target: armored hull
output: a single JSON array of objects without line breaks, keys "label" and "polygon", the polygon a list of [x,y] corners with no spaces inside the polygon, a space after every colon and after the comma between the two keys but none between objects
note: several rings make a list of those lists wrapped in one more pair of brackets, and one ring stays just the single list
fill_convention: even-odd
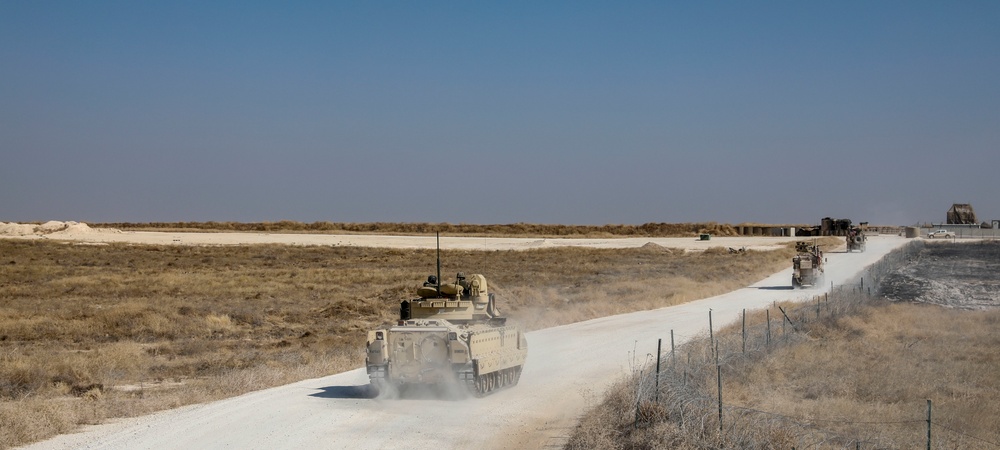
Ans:
[{"label": "armored hull", "polygon": [[850,229],[846,237],[846,246],[848,254],[849,253],[854,251],[865,252],[867,238],[864,232],[861,228],[854,227]]},{"label": "armored hull", "polygon": [[793,258],[793,263],[792,284],[793,288],[798,288],[811,287],[820,284],[824,278],[824,258],[818,246],[814,245],[810,246],[807,242],[796,242],[796,249],[797,253]]},{"label": "armored hull", "polygon": [[417,290],[420,298],[401,302],[399,321],[394,325],[370,331],[368,335],[366,366],[372,386],[381,393],[390,392],[407,385],[434,385],[459,386],[478,397],[517,384],[527,353],[527,343],[522,331],[497,314],[494,297],[486,291],[486,277],[476,274],[466,283],[463,276],[455,284],[423,287]]},{"label": "armored hull", "polygon": [[509,325],[470,324],[456,325],[445,320],[418,319],[406,321],[399,325],[370,332],[367,363],[369,377],[373,386],[381,392],[408,385],[463,385],[472,395],[481,396],[501,388],[515,385],[518,381],[527,353],[527,343],[521,330]]}]

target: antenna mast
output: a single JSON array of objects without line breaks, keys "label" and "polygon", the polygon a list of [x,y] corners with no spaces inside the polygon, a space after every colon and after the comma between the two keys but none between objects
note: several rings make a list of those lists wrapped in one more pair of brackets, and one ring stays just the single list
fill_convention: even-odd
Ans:
[{"label": "antenna mast", "polygon": [[439,232],[436,232],[437,261],[437,284],[436,288],[440,296],[441,288],[441,270],[440,247],[440,239]]}]

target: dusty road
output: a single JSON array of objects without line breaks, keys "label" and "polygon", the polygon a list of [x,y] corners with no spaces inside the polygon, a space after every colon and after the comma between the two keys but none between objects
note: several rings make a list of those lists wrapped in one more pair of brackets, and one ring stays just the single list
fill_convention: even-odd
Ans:
[{"label": "dusty road", "polygon": [[741,310],[759,308],[775,301],[804,299],[829,289],[829,283],[842,283],[908,240],[893,236],[872,236],[864,253],[829,253],[825,287],[806,291],[790,290],[790,268],[751,286],[727,294],[673,307],[592,320],[528,333],[529,355],[519,386],[481,399],[445,400],[418,398],[387,400],[368,398],[367,377],[362,369],[296,383],[211,403],[196,405],[87,428],[83,432],[62,436],[27,447],[32,449],[245,448],[271,449],[276,448],[429,449],[560,448],[582,410],[599,400],[602,392],[617,376],[628,372],[634,355],[640,360],[655,352],[657,338],[668,339],[672,328],[679,343],[707,329],[710,308],[717,328],[737,319]]}]

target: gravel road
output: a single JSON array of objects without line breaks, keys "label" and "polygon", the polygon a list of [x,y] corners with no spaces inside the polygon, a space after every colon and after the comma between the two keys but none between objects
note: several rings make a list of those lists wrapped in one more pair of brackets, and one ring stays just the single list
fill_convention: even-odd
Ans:
[{"label": "gravel road", "polygon": [[742,309],[757,309],[776,301],[803,300],[828,290],[830,282],[841,284],[908,240],[894,236],[873,236],[864,253],[829,253],[825,286],[810,290],[790,289],[791,268],[787,269],[750,286],[730,293],[677,306],[598,319],[527,333],[529,354],[519,386],[481,399],[436,399],[420,396],[391,400],[369,398],[364,368],[305,381],[205,404],[193,405],[150,415],[85,428],[82,432],[61,436],[27,447],[31,449],[249,448],[266,449],[287,448],[430,449],[561,448],[580,414],[599,400],[608,385],[630,370],[633,360],[641,361],[654,354],[658,337],[668,341],[673,328],[678,344],[700,333],[706,333],[710,308],[716,328],[737,320]]}]

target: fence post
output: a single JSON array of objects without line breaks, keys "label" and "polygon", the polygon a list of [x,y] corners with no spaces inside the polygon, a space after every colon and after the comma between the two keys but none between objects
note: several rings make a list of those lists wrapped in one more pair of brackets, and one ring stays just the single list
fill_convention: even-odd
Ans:
[{"label": "fence post", "polygon": [[743,311],[742,326],[742,353],[745,354],[746,350],[746,310],[744,307]]},{"label": "fence post", "polygon": [[929,398],[927,401],[927,450],[931,450],[932,444],[931,435],[932,419],[931,421],[932,409],[932,402]]},{"label": "fence post", "polygon": [[798,331],[794,324],[783,309],[779,305],[779,310],[787,321],[791,326],[795,332],[799,332]]},{"label": "fence post", "polygon": [[671,342],[671,359],[672,367],[676,367],[674,336],[674,330],[672,329],[670,330]]},{"label": "fence post", "polygon": [[766,337],[766,346],[770,347],[771,335],[771,331],[769,313],[769,309],[767,309],[766,312],[766,328],[767,332]]},{"label": "fence post", "polygon": [[718,385],[718,412],[719,424],[720,438],[723,431],[723,411],[722,394],[721,371],[721,366],[719,362],[718,355],[718,350],[716,346],[717,381]]},{"label": "fence post", "polygon": [[662,339],[658,339],[657,353],[656,364],[655,392],[654,397],[656,403],[658,403],[658,398],[659,390],[658,388],[660,375],[661,347],[662,343]]},{"label": "fence post", "polygon": [[715,345],[713,328],[712,321],[712,311],[710,308],[709,313],[709,320],[710,342],[710,349],[714,351],[715,350]]}]

